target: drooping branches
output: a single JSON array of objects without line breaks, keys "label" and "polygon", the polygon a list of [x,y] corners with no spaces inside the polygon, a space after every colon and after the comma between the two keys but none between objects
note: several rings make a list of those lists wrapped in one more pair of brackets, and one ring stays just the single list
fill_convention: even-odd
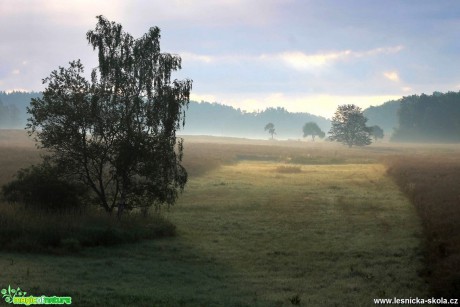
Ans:
[{"label": "drooping branches", "polygon": [[176,137],[176,130],[185,123],[185,109],[188,105],[192,80],[171,80],[172,72],[181,68],[181,59],[177,56],[160,52],[160,29],[154,26],[139,39],[135,39],[128,33],[124,32],[121,25],[98,16],[98,22],[95,29],[87,32],[87,41],[98,53],[99,65],[92,70],[90,82],[83,77],[84,69],[80,61],[71,62],[69,68],[59,68],[43,81],[48,85],[41,98],[33,99],[28,111],[31,115],[27,126],[43,147],[50,150],[52,160],[63,167],[70,176],[87,184],[93,191],[100,205],[110,213],[115,206],[147,206],[159,203],[174,203],[179,191],[183,188],[187,180],[187,173],[181,165],[183,144]]}]

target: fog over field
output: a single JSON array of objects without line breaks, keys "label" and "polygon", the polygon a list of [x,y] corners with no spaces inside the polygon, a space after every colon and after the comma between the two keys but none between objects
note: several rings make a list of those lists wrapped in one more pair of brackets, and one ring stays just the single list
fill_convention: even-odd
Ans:
[{"label": "fog over field", "polygon": [[[367,126],[377,125],[383,129],[385,140],[404,142],[455,143],[460,141],[460,92],[452,92],[444,93],[436,92],[430,95],[414,95],[386,102],[381,105],[367,108],[363,112],[368,121]],[[266,139],[270,137],[264,129],[265,125],[270,122],[275,125],[276,139],[303,139],[302,126],[308,122],[315,122],[325,133],[329,132],[331,125],[330,120],[333,114],[327,118],[307,113],[293,113],[281,107],[269,108],[255,112],[248,112],[218,103],[201,102],[191,101],[186,111],[186,125],[179,130],[180,135],[203,135],[222,136],[258,139]],[[7,129],[23,129],[27,122],[28,115],[26,110],[32,98],[41,97],[41,93],[35,92],[0,92],[0,128]]]},{"label": "fog over field", "polygon": [[[53,218],[47,213],[34,213],[33,219],[17,204],[2,203],[2,232],[0,238],[3,248],[1,260],[5,280],[35,292],[71,295],[74,301],[86,306],[95,306],[105,302],[111,305],[141,305],[145,299],[163,306],[200,305],[288,306],[299,300],[301,305],[371,305],[374,298],[398,297],[402,298],[430,296],[455,298],[458,267],[455,261],[460,252],[457,231],[460,211],[456,205],[460,170],[459,145],[409,145],[382,143],[367,147],[350,149],[336,143],[258,140],[196,136],[185,136],[184,164],[191,178],[177,204],[162,213],[177,227],[177,235],[107,248],[102,238],[99,247],[86,247],[87,235],[98,237],[98,228],[105,229],[107,221],[79,216]],[[9,182],[17,169],[39,161],[39,153],[23,130],[2,130],[0,134],[0,164],[3,170],[0,185]],[[72,229],[71,241],[63,237],[56,247],[42,244],[53,244],[42,225],[53,219],[53,232],[66,236],[67,229]],[[105,288],[98,290],[98,300],[87,295],[93,284],[105,281]],[[28,219],[31,229],[14,230],[21,219]],[[132,285],[143,285],[128,296],[121,294]],[[19,253],[22,250],[41,250],[39,255]],[[137,217],[132,214],[125,222]],[[85,230],[87,223],[94,225]],[[122,275],[124,283],[117,281]]]},{"label": "fog over field", "polygon": [[55,0],[0,0],[0,269],[0,301],[6,304],[69,303],[79,306],[293,306],[456,305],[460,298],[460,119],[460,3],[446,0],[372,1],[353,0],[291,1],[278,0],[192,1],[101,0],[70,2]]}]

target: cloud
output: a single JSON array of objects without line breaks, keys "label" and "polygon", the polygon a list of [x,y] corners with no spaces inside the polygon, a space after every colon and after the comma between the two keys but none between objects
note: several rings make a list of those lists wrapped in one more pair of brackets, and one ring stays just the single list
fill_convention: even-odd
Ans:
[{"label": "cloud", "polygon": [[281,8],[288,2],[295,1],[277,0],[251,1],[245,0],[222,0],[218,1],[200,0],[183,0],[157,1],[134,0],[127,2],[119,0],[117,2],[130,3],[125,8],[124,16],[130,20],[153,20],[157,23],[174,25],[178,26],[185,25],[193,26],[197,24],[201,26],[215,26],[220,27],[249,25],[260,26],[265,26],[272,23],[276,18]]},{"label": "cloud", "polygon": [[51,0],[41,1],[15,0],[14,5],[8,4],[0,4],[0,17],[14,22],[18,16],[23,23],[24,16],[28,16],[33,21],[50,22],[56,25],[64,26],[86,26],[90,22],[94,23],[96,15],[103,14],[110,18],[116,17],[122,15],[124,11],[124,6],[122,1],[118,0],[87,0],[71,1]]},{"label": "cloud", "polygon": [[380,54],[388,54],[397,53],[403,50],[404,48],[404,46],[400,45],[396,46],[388,47],[383,47],[377,48],[362,52],[354,52],[354,56],[357,57],[372,56]]},{"label": "cloud", "polygon": [[307,70],[326,66],[338,60],[343,59],[351,55],[352,51],[348,50],[343,51],[333,52],[328,53],[316,54],[307,54],[300,52],[284,52],[275,56],[278,57],[287,65],[297,70]]},{"label": "cloud", "polygon": [[384,77],[391,81],[395,82],[399,82],[400,80],[398,73],[396,71],[393,71],[389,72],[385,72],[383,73]]},{"label": "cloud", "polygon": [[363,51],[344,50],[309,54],[299,51],[287,51],[279,53],[267,53],[256,55],[234,55],[230,54],[218,55],[206,55],[193,53],[184,51],[179,54],[184,60],[189,61],[199,62],[207,64],[212,63],[222,63],[232,61],[257,61],[267,63],[276,63],[280,62],[289,68],[301,71],[317,71],[321,69],[332,65],[337,62],[357,58],[370,57],[382,54],[387,54],[396,53],[403,50],[404,46],[396,46],[392,47],[384,47]]},{"label": "cloud", "polygon": [[408,86],[404,86],[406,87],[402,87],[401,90],[406,93],[412,92],[413,90],[413,88]]},{"label": "cloud", "polygon": [[200,62],[205,63],[209,63],[217,61],[215,56],[207,55],[202,55],[189,52],[180,52],[179,55],[182,59],[184,61]]},{"label": "cloud", "polygon": [[338,61],[344,61],[349,59],[375,56],[381,54],[385,54],[396,53],[403,50],[404,46],[395,46],[393,47],[385,47],[377,48],[365,51],[358,51],[346,50],[327,52],[312,54],[307,54],[299,51],[293,52],[284,52],[275,56],[279,58],[287,65],[299,71],[310,70],[325,67],[333,64]]}]

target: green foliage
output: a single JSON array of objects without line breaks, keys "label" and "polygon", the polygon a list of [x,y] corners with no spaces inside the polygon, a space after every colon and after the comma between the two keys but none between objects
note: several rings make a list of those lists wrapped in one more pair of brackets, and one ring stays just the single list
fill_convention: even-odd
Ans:
[{"label": "green foliage", "polygon": [[460,92],[449,92],[444,94],[436,92],[431,95],[414,95],[401,98],[399,114],[399,127],[392,136],[392,140],[397,141],[432,142],[460,142]]},{"label": "green foliage", "polygon": [[311,135],[313,141],[314,141],[316,136],[319,136],[322,140],[325,136],[325,132],[321,130],[319,126],[314,122],[307,122],[303,127],[303,137],[307,137],[307,136]]},{"label": "green foliage", "polygon": [[176,138],[176,131],[184,122],[184,110],[188,104],[192,80],[171,80],[172,72],[181,69],[181,57],[160,52],[160,30],[155,26],[137,40],[124,31],[121,25],[99,16],[95,30],[87,31],[87,41],[98,52],[99,66],[92,71],[90,82],[84,78],[84,66],[79,60],[71,62],[68,68],[61,67],[43,81],[48,85],[41,98],[32,99],[28,112],[31,116],[27,125],[37,142],[50,153],[49,159],[65,173],[71,174],[92,190],[102,208],[111,213],[116,206],[121,213],[123,208],[144,207],[165,203],[172,205],[187,182],[187,172],[181,164],[183,152],[182,140]]},{"label": "green foliage", "polygon": [[378,126],[379,125],[375,125],[370,127],[369,128],[370,134],[374,139],[374,141],[377,141],[377,139],[383,139],[384,135],[384,133],[383,129]]},{"label": "green foliage", "polygon": [[400,107],[400,100],[392,100],[386,102],[381,105],[375,106],[371,106],[364,110],[363,113],[366,118],[368,118],[368,122],[367,122],[369,126],[377,125],[385,131],[388,136],[399,126],[398,119],[398,114]]},{"label": "green foliage", "polygon": [[265,126],[264,130],[269,132],[269,135],[270,133],[272,139],[273,139],[273,135],[276,134],[275,129],[275,127],[273,123],[269,123]]},{"label": "green foliage", "polygon": [[16,174],[17,178],[2,187],[2,191],[4,196],[7,201],[15,203],[23,203],[29,208],[44,210],[58,211],[81,208],[88,193],[87,187],[80,183],[65,179],[56,167],[45,162],[41,164],[22,169]]},{"label": "green foliage", "polygon": [[334,117],[332,119],[332,126],[329,132],[330,136],[329,139],[333,141],[337,141],[352,147],[353,145],[362,146],[371,144],[370,129],[366,125],[367,120],[358,106],[351,104],[346,105],[340,105],[335,113]]},{"label": "green foliage", "polygon": [[20,206],[3,206],[0,210],[0,250],[37,253],[77,253],[86,247],[105,246],[111,246],[120,244],[137,242],[143,240],[174,236],[176,232],[176,226],[160,215],[145,217],[139,212],[132,213],[124,216],[122,220],[115,220],[105,214],[91,211],[80,214],[73,212],[59,212],[28,210]]}]

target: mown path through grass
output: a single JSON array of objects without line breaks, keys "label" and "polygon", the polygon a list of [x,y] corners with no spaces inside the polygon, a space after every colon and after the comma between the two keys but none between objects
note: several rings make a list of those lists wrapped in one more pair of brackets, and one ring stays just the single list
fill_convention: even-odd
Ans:
[{"label": "mown path through grass", "polygon": [[0,280],[2,284],[10,284],[36,295],[72,295],[76,306],[106,305],[111,306],[291,306],[290,299],[298,297],[303,306],[368,306],[373,304],[372,298],[427,296],[427,288],[416,272],[422,268],[420,239],[421,229],[414,209],[392,181],[386,176],[384,166],[377,164],[303,165],[297,173],[279,173],[279,163],[243,161],[233,165],[223,166],[198,177],[192,178],[178,204],[167,215],[178,227],[179,237],[116,247],[89,249],[76,256],[25,255],[2,253],[0,260]]}]

